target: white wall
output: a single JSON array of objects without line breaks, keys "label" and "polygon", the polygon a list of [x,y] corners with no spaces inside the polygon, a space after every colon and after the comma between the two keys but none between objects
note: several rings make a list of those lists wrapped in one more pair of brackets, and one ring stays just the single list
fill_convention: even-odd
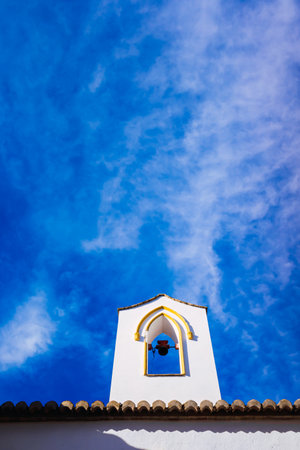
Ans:
[{"label": "white wall", "polygon": [[84,422],[8,423],[0,423],[0,450],[54,450],[85,450],[128,450],[132,449],[147,450],[206,450],[217,449],[228,450],[255,449],[272,450],[281,449],[298,450],[300,446],[300,420],[277,420],[229,420],[201,421],[189,420],[171,421],[123,420]]},{"label": "white wall", "polygon": [[[151,403],[156,400],[162,400],[167,403],[172,400],[177,400],[183,403],[192,399],[199,403],[206,398],[214,403],[221,398],[206,314],[206,309],[192,306],[177,302],[165,296],[162,296],[155,300],[135,308],[119,311],[119,317],[110,398],[119,402],[130,400],[137,403],[141,400],[146,400]],[[141,318],[150,311],[161,305],[169,307],[182,315],[189,325],[193,334],[193,340],[187,339],[186,329],[174,314],[173,316],[179,324],[182,331],[184,352],[185,356],[186,376],[160,377],[148,377],[143,374],[144,346],[143,336],[138,342],[134,340],[134,333]],[[160,312],[156,312],[146,320],[140,334],[144,334],[147,323]],[[167,311],[167,315],[173,315]]]}]

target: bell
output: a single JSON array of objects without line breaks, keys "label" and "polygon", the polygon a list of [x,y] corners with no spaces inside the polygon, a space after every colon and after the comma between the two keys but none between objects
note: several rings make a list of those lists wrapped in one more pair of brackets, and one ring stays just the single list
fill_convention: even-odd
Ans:
[{"label": "bell", "polygon": [[168,354],[168,347],[164,346],[160,346],[158,349],[158,353],[162,356],[164,356]]},{"label": "bell", "polygon": [[168,351],[170,347],[167,340],[158,340],[157,343],[156,348],[161,356],[164,356],[168,354]]}]

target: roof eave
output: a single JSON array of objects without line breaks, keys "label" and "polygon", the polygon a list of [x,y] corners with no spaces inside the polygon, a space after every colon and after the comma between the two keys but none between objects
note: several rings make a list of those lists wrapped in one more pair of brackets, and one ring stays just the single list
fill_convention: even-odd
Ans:
[{"label": "roof eave", "polygon": [[208,309],[207,306],[198,305],[188,302],[177,299],[170,296],[166,294],[161,293],[147,300],[129,306],[123,307],[118,308],[118,312],[122,310],[132,309],[133,308],[141,306],[155,300],[160,297],[163,296],[164,296],[174,301],[187,305],[199,308],[202,308],[206,310]]}]

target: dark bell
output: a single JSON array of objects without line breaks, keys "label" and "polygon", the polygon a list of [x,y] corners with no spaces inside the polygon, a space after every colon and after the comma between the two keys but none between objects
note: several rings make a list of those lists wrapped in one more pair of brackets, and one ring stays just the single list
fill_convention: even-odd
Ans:
[{"label": "dark bell", "polygon": [[158,351],[159,355],[164,356],[168,354],[168,351],[170,347],[168,343],[168,340],[158,340],[157,343],[156,347],[155,347]]},{"label": "dark bell", "polygon": [[162,356],[164,356],[168,354],[168,347],[164,346],[160,346],[158,349],[158,353]]}]

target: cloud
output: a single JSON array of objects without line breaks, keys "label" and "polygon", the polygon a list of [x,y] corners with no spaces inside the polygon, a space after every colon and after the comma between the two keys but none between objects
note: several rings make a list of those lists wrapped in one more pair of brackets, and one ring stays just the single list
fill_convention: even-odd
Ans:
[{"label": "cloud", "polygon": [[104,77],[104,71],[103,69],[99,64],[96,70],[93,75],[92,80],[89,84],[88,86],[89,90],[91,93],[95,93],[98,89],[103,81]]},{"label": "cloud", "polygon": [[47,351],[52,343],[52,337],[55,330],[55,325],[51,320],[46,310],[46,295],[42,292],[34,296],[29,298],[27,302],[17,307],[16,312],[12,320],[3,326],[0,330],[0,364],[1,370],[6,370],[12,367],[18,367],[25,363],[28,358],[41,354]]},{"label": "cloud", "polygon": [[[1,18],[11,26],[0,28],[7,45],[1,54],[3,81],[0,91],[3,111],[3,165],[0,178],[3,207],[0,284],[3,290],[0,317],[7,318],[7,305],[14,311],[19,298],[33,286],[46,286],[51,295],[46,302],[52,317],[47,316],[45,295],[39,301],[30,299],[16,310],[15,318],[1,329],[2,370],[24,363],[18,380],[29,375],[27,359],[51,348],[43,358],[35,358],[35,372],[46,364],[62,391],[69,393],[70,377],[81,359],[88,363],[79,369],[86,373],[88,382],[78,383],[74,377],[72,396],[84,398],[86,387],[91,393],[107,390],[116,326],[115,307],[137,302],[163,291],[173,296],[209,306],[209,317],[220,380],[232,394],[272,396],[268,389],[271,384],[276,395],[297,392],[297,310],[299,250],[299,50],[299,6],[296,1],[189,1],[188,9],[183,1],[145,2],[100,2],[93,0],[89,2],[65,2],[64,7],[31,7],[26,1],[16,17],[8,7]],[[36,380],[11,383],[11,372],[4,372],[1,379],[2,391],[8,393],[4,379],[13,387],[13,397],[19,402],[24,383],[37,399],[46,393],[42,380],[38,393]],[[100,379],[90,379],[95,363],[105,375]],[[264,367],[269,367],[261,388],[257,386],[257,377]],[[246,363],[247,383],[239,370],[242,352]],[[92,383],[102,383],[101,391]]]},{"label": "cloud", "polygon": [[259,348],[258,345],[250,334],[245,330],[243,330],[241,338],[243,342],[246,346],[249,346],[252,352],[257,352]]},{"label": "cloud", "polygon": [[110,249],[111,250],[120,250],[136,248],[138,247],[138,241],[139,229],[141,225],[141,220],[133,215],[124,215],[126,216],[117,218],[113,216],[109,219],[99,223],[99,234],[97,238],[89,241],[83,241],[82,245],[86,251]]},{"label": "cloud", "polygon": [[[291,0],[253,5],[242,4],[234,10],[217,1],[209,3],[190,2],[188,9],[180,2],[167,3],[146,20],[142,31],[131,40],[138,49],[147,35],[165,42],[164,49],[147,71],[136,73],[138,88],[150,97],[151,113],[130,118],[124,128],[127,144],[127,159],[115,160],[116,174],[111,182],[123,187],[119,190],[111,190],[107,199],[100,202],[99,237],[83,245],[87,251],[104,248],[135,248],[138,244],[139,230],[151,215],[158,214],[168,223],[168,232],[164,236],[164,246],[170,268],[174,274],[174,295],[201,303],[205,297],[213,311],[222,321],[235,320],[225,312],[227,302],[219,296],[224,274],[220,266],[220,256],[214,246],[225,237],[229,235],[245,271],[263,261],[264,269],[251,275],[254,287],[257,283],[264,284],[262,296],[264,312],[273,302],[267,284],[274,280],[282,289],[289,281],[293,270],[292,253],[298,237],[297,199],[300,193],[299,170],[299,140],[298,124],[300,109],[297,93],[296,67],[299,62],[299,30],[297,24],[299,13],[296,3]],[[134,200],[120,220],[123,200],[134,192]],[[140,157],[148,151],[149,158]],[[129,178],[129,188],[123,188]]]}]

